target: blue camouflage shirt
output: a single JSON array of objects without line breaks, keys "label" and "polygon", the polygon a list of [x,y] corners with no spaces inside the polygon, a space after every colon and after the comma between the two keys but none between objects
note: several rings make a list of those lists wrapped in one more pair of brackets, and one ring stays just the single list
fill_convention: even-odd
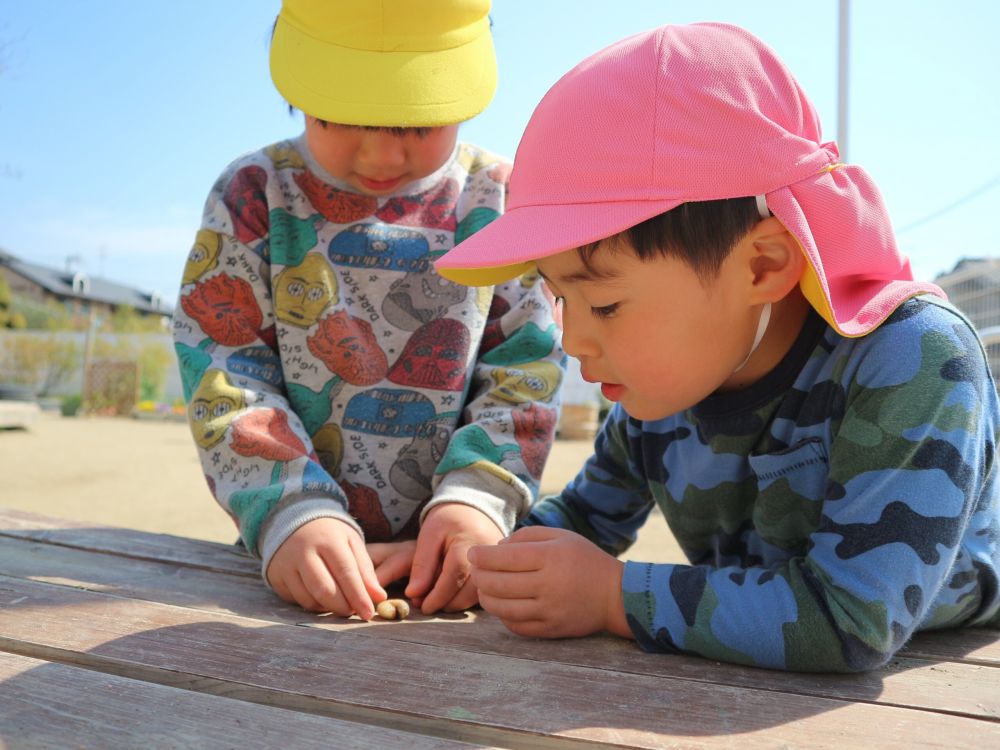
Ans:
[{"label": "blue camouflage shirt", "polygon": [[948,304],[927,295],[904,302],[877,330],[861,338],[843,338],[813,312],[782,364],[743,391],[715,394],[685,412],[652,422],[632,419],[616,404],[596,441],[594,456],[560,495],[539,502],[524,523],[573,529],[615,555],[627,549],[655,504],[662,512],[691,564],[626,563],[622,587],[626,616],[639,645],[649,651],[692,653],[731,662],[798,671],[860,671],[884,664],[917,630],[961,626],[1000,626],[998,526],[1000,503],[995,454],[1000,416],[997,394],[983,350],[970,323]]}]

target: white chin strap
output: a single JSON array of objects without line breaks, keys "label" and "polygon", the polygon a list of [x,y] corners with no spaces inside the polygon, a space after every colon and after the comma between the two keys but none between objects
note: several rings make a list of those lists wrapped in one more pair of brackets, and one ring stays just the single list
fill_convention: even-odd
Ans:
[{"label": "white chin strap", "polygon": [[[762,309],[753,343],[748,353],[745,358],[733,371],[733,374],[741,370],[747,363],[758,347],[767,329],[770,319],[772,307],[771,303],[765,303]],[[763,194],[755,196],[756,204],[761,220],[766,219],[772,215],[766,203],[766,198]]]},{"label": "white chin strap", "polygon": [[739,372],[747,363],[759,346],[767,329],[770,320],[772,307],[772,303],[765,303],[762,309],[753,343],[748,353],[745,358],[733,371],[733,373]]}]

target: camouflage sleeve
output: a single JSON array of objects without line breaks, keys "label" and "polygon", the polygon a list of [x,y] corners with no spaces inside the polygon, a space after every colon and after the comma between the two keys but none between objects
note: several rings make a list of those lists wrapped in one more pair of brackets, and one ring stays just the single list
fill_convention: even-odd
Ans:
[{"label": "camouflage sleeve", "polygon": [[632,428],[626,413],[616,404],[595,440],[595,451],[578,475],[570,482],[560,495],[545,498],[534,506],[521,525],[538,525],[568,529],[585,536],[610,554],[619,555],[634,543],[638,531],[646,520],[654,504],[640,465],[631,459],[628,444],[628,432]]},{"label": "camouflage sleeve", "polygon": [[[968,590],[968,575],[951,576],[971,517],[987,503],[995,517],[997,500],[983,497],[991,485],[995,423],[984,417],[983,405],[997,402],[982,350],[970,329],[953,316],[951,326],[890,326],[899,329],[872,335],[844,388],[842,405],[836,405],[828,457],[829,473],[814,512],[803,502],[798,508],[819,518],[802,554],[770,567],[725,568],[627,563],[623,583],[626,612],[637,641],[646,650],[695,653],[714,659],[787,670],[847,672],[871,669],[886,663],[924,621],[939,616],[958,622],[981,598]],[[934,612],[945,587],[957,587],[964,592],[949,612]]]},{"label": "camouflage sleeve", "polygon": [[495,287],[463,408],[462,424],[455,432],[435,473],[433,497],[423,512],[442,502],[461,502],[473,505],[488,515],[508,534],[534,501],[541,475],[553,442],[559,409],[559,390],[566,365],[553,315],[552,305],[537,274],[529,274]]},{"label": "camouflage sleeve", "polygon": [[[240,535],[249,552],[263,558],[263,571],[276,546],[304,521],[328,515],[357,526],[347,512],[347,502],[340,488],[316,460],[313,446],[299,416],[290,408],[278,348],[270,283],[269,216],[265,194],[269,173],[250,159],[232,166],[211,190],[204,209],[203,222],[185,266],[173,331],[191,429],[205,476],[214,497],[239,527]],[[267,550],[262,547],[263,529],[273,529],[284,508],[283,535],[272,534]]]}]

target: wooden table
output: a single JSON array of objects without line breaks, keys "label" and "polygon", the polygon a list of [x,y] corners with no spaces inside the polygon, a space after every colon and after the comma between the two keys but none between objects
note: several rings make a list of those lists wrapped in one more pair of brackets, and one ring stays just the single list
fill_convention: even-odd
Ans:
[{"label": "wooden table", "polygon": [[986,630],[920,635],[886,669],[862,675],[819,675],[771,672],[695,658],[645,655],[632,643],[606,636],[562,641],[528,640],[510,634],[493,617],[481,612],[373,623],[311,615],[281,602],[261,583],[257,564],[228,546],[182,538],[82,524],[0,508],[0,747],[87,748],[407,748],[742,748],[1000,748],[1000,643],[995,632]]}]

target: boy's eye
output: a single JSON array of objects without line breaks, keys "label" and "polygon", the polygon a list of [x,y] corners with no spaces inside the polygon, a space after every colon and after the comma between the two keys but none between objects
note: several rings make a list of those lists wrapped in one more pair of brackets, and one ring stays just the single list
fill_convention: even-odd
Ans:
[{"label": "boy's eye", "polygon": [[593,315],[599,318],[607,318],[612,316],[618,308],[619,303],[609,305],[600,307],[591,307],[591,311]]}]

